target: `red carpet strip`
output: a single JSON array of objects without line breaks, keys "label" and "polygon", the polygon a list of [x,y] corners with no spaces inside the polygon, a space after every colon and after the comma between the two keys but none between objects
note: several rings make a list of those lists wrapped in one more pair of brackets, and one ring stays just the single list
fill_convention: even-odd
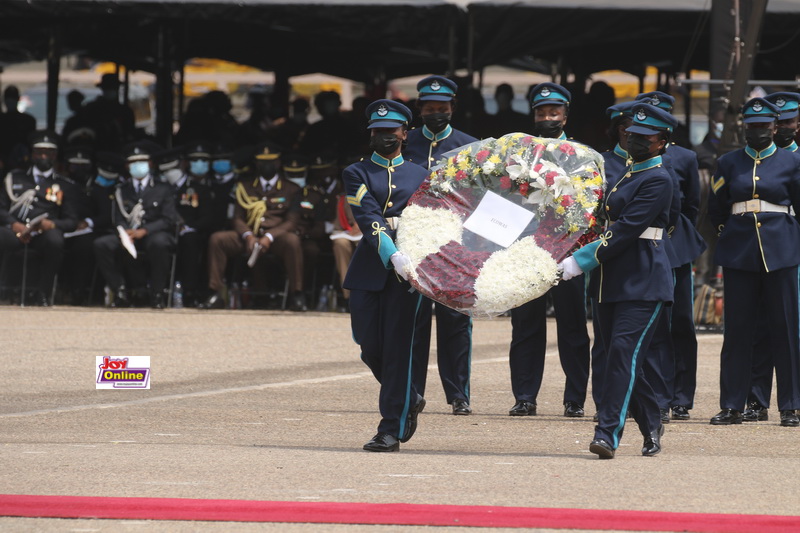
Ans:
[{"label": "red carpet strip", "polygon": [[680,531],[710,533],[726,533],[756,531],[760,533],[800,532],[800,516],[790,516],[688,513],[579,509],[403,504],[342,503],[328,502],[285,502],[168,498],[139,498],[22,495],[0,495],[0,516],[15,517],[66,518],[255,522],[452,526],[650,531]]}]

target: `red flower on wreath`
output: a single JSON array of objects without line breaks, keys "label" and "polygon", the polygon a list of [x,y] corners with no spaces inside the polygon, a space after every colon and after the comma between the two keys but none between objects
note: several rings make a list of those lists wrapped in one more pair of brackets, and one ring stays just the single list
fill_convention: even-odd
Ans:
[{"label": "red flower on wreath", "polygon": [[531,136],[525,136],[520,140],[521,144],[525,145],[526,146],[530,145],[533,141],[533,137]]},{"label": "red flower on wreath", "polygon": [[566,207],[567,207],[571,206],[574,202],[573,198],[569,195],[564,195],[561,201],[561,206]]},{"label": "red flower on wreath", "polygon": [[528,196],[529,188],[529,183],[527,182],[523,182],[519,187],[519,191],[521,195],[526,197]]},{"label": "red flower on wreath", "polygon": [[541,157],[545,149],[545,146],[541,144],[537,144],[533,149],[533,153],[534,157]]},{"label": "red flower on wreath", "polygon": [[475,158],[478,163],[482,165],[488,158],[491,154],[492,153],[488,150],[481,150],[476,153]]},{"label": "red flower on wreath", "polygon": [[509,176],[502,176],[500,179],[500,185],[502,189],[507,190],[511,188],[512,182]]},{"label": "red flower on wreath", "polygon": [[460,170],[456,172],[455,177],[457,181],[460,181],[465,179],[468,178],[468,174],[463,170]]},{"label": "red flower on wreath", "polygon": [[554,183],[555,178],[558,176],[558,173],[554,171],[549,171],[545,176],[545,182],[548,186],[552,186]]},{"label": "red flower on wreath", "polygon": [[564,143],[566,144],[561,144],[559,147],[560,151],[567,155],[575,155],[576,152],[572,145],[568,144]]}]

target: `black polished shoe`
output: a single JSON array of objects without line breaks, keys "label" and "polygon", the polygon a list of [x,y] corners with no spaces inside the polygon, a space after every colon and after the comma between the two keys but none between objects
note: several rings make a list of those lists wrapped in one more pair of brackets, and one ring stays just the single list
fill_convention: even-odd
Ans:
[{"label": "black polished shoe", "polygon": [[307,311],[305,295],[302,291],[295,291],[290,298],[289,307],[291,311],[299,312],[303,312]]},{"label": "black polished shoe", "polygon": [[769,419],[768,408],[756,402],[750,402],[746,407],[743,413],[743,421],[747,422],[766,421]]},{"label": "black polished shoe", "polygon": [[690,419],[689,408],[685,406],[673,406],[672,409],[672,420],[679,420],[684,421]]},{"label": "black polished shoe", "polygon": [[381,433],[376,434],[372,439],[363,446],[363,450],[374,452],[392,452],[399,451],[399,442],[397,438],[387,433]]},{"label": "black polished shoe", "polygon": [[452,402],[452,407],[453,415],[468,415],[472,413],[472,409],[467,401],[462,399],[457,399]]},{"label": "black polished shoe", "polygon": [[599,457],[599,459],[614,459],[615,451],[609,443],[602,439],[594,439],[591,443],[589,448],[590,452],[597,454]]},{"label": "black polished shoe", "polygon": [[660,409],[660,419],[662,423],[662,424],[666,424],[670,422],[670,411],[667,407],[667,409]]},{"label": "black polished shoe", "polygon": [[741,424],[743,420],[742,412],[734,409],[723,409],[709,421],[711,425],[722,425]]},{"label": "black polished shoe", "polygon": [[653,456],[657,454],[661,451],[660,439],[664,432],[664,426],[662,423],[657,430],[652,432],[647,436],[645,436],[642,451],[642,456]]},{"label": "black polished shoe", "polygon": [[586,415],[582,406],[575,402],[567,401],[564,405],[564,417],[582,417]]},{"label": "black polished shoe", "polygon": [[417,394],[417,402],[414,406],[410,408],[406,420],[406,430],[404,436],[399,441],[404,443],[411,439],[417,428],[418,416],[423,410],[426,404],[425,398]]},{"label": "black polished shoe", "polygon": [[215,293],[198,306],[198,308],[203,309],[225,309],[225,303],[222,297],[217,293]]},{"label": "black polished shoe", "polygon": [[509,416],[535,416],[537,413],[537,406],[535,402],[531,402],[519,400],[509,411]]},{"label": "black polished shoe", "polygon": [[131,306],[131,302],[128,295],[126,288],[122,286],[115,292],[111,303],[110,307],[115,308],[127,308]]},{"label": "black polished shoe", "polygon": [[800,419],[797,414],[795,410],[781,410],[780,413],[780,425],[784,427],[796,427],[800,426]]}]

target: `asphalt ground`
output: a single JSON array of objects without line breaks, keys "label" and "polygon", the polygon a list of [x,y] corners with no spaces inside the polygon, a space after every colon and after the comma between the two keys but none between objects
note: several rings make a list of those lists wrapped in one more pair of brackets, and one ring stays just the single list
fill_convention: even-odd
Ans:
[{"label": "asphalt ground", "polygon": [[[669,423],[660,455],[650,458],[640,456],[642,440],[634,426],[628,427],[614,461],[601,461],[587,450],[593,434],[591,400],[584,419],[562,417],[563,375],[556,350],[555,323],[550,320],[545,376],[536,417],[508,417],[512,403],[507,357],[511,322],[506,317],[474,322],[471,416],[453,416],[445,401],[435,366],[428,371],[427,405],[414,438],[393,454],[373,454],[360,449],[373,435],[379,419],[377,408],[378,385],[361,360],[350,333],[349,314],[172,310],[114,310],[59,307],[47,309],[2,307],[0,311],[0,494],[59,495],[258,500],[268,501],[396,503],[789,515],[797,515],[799,429],[779,427],[777,409],[770,410],[770,421],[732,426],[710,426],[708,421],[718,410],[719,353],[722,335],[699,335],[698,391],[691,421]],[[429,527],[21,518],[0,518],[1,531],[429,531]],[[151,390],[95,390],[95,356],[150,355],[152,368]],[[476,529],[447,527],[448,532]],[[435,363],[435,339],[430,360]]]}]

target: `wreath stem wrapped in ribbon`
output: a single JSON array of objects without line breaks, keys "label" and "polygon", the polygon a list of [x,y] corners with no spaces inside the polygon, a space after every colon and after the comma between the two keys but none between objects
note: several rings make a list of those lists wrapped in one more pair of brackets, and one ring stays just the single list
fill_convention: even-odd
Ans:
[{"label": "wreath stem wrapped in ribbon", "polygon": [[603,159],[596,151],[577,143],[514,133],[495,139],[485,139],[444,154],[403,212],[397,234],[398,249],[409,256],[411,263],[410,282],[420,293],[471,316],[496,316],[545,294],[559,279],[557,264],[575,248],[596,238],[596,210],[601,200],[604,186]]}]

